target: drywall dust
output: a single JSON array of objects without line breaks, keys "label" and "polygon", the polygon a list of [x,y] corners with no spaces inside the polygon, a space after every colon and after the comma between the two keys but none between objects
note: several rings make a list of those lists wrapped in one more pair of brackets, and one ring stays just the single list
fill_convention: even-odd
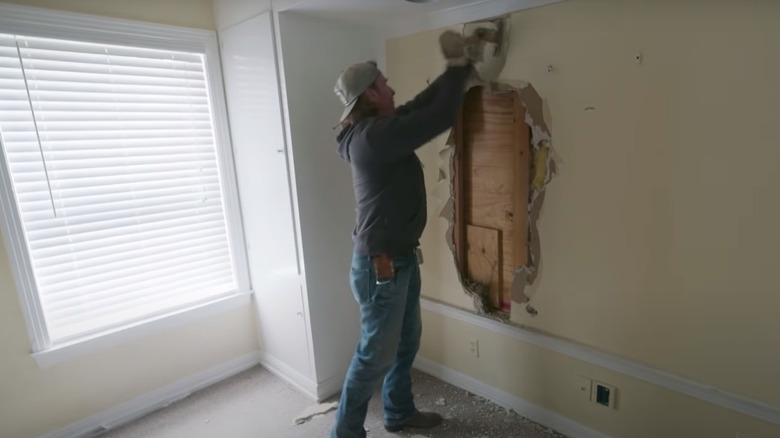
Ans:
[{"label": "drywall dust", "polygon": [[339,402],[332,402],[330,403],[317,404],[305,409],[299,416],[294,419],[294,424],[298,425],[303,424],[318,416],[320,416],[330,412],[338,408]]}]

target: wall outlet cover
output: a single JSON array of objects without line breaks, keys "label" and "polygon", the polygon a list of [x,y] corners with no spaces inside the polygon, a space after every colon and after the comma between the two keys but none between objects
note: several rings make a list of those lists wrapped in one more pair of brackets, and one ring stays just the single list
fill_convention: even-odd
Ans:
[{"label": "wall outlet cover", "polygon": [[476,338],[471,338],[469,339],[470,349],[471,355],[477,358],[479,357],[479,348],[478,339]]},{"label": "wall outlet cover", "polygon": [[599,381],[593,381],[591,389],[591,400],[600,405],[611,408],[616,408],[617,389],[613,386]]},{"label": "wall outlet cover", "polygon": [[589,402],[593,399],[591,397],[592,389],[592,385],[593,381],[589,378],[584,376],[578,376],[576,382],[578,391],[583,400]]}]

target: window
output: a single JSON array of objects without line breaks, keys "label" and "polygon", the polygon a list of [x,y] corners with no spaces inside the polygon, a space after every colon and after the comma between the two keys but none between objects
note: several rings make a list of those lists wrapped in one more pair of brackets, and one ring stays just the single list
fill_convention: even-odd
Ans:
[{"label": "window", "polygon": [[3,220],[6,229],[28,318],[34,352],[45,350],[231,296],[249,289],[228,143],[224,139],[224,108],[212,94],[219,78],[210,77],[205,43],[179,49],[172,43],[143,44],[136,34],[133,45],[108,44],[101,38],[50,38],[27,33],[5,33],[0,21],[0,128]]}]

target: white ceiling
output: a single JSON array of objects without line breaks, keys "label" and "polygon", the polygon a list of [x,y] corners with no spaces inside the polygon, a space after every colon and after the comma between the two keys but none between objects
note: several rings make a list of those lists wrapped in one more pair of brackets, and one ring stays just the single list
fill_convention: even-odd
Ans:
[{"label": "white ceiling", "polygon": [[274,3],[285,3],[284,7],[276,10],[291,10],[332,20],[374,28],[381,33],[393,36],[417,32],[428,29],[442,27],[496,16],[519,10],[556,2],[561,0],[442,0],[425,4],[417,4],[402,0],[282,0]]}]

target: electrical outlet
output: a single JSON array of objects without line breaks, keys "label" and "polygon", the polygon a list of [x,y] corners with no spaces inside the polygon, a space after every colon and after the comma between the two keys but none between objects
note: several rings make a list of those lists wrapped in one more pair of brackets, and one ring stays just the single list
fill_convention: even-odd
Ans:
[{"label": "electrical outlet", "polygon": [[611,408],[615,408],[616,404],[617,388],[598,381],[593,381],[591,388],[591,401],[603,406]]},{"label": "electrical outlet", "polygon": [[476,338],[470,338],[469,341],[470,345],[470,349],[471,355],[477,358],[479,357],[479,348],[478,339]]},{"label": "electrical outlet", "polygon": [[593,381],[590,378],[582,376],[578,376],[577,383],[577,389],[581,396],[584,401],[590,402],[591,400],[592,385]]}]

